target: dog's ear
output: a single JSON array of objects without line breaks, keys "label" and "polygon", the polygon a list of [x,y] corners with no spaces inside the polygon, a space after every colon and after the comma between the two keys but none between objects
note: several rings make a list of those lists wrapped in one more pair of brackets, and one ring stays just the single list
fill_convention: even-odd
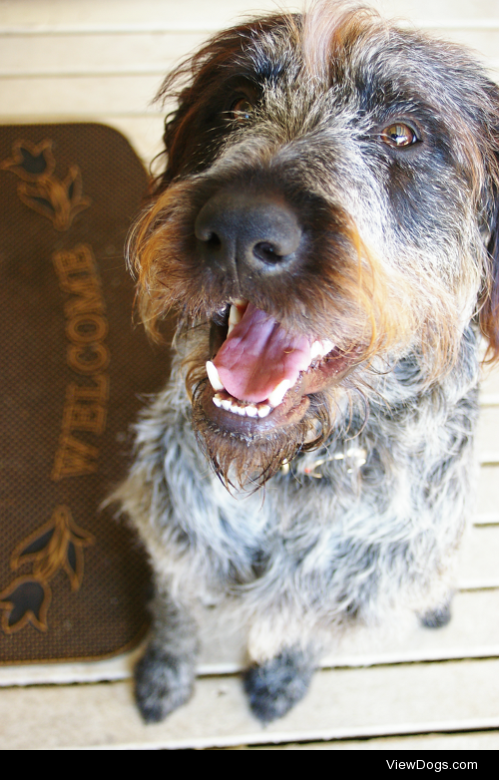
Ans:
[{"label": "dog's ear", "polygon": [[[240,67],[244,59],[241,55],[252,45],[252,41],[271,31],[274,36],[278,27],[295,28],[293,15],[274,15],[231,28],[214,36],[198,51],[178,66],[165,80],[156,97],[156,101],[177,103],[177,108],[167,115],[165,123],[164,146],[165,170],[155,179],[152,196],[158,196],[176,177],[197,172],[210,163],[216,156],[219,146],[228,130],[227,113],[228,107],[224,101],[234,88],[234,79],[244,75],[244,67]],[[248,72],[248,83],[254,77]]]},{"label": "dog's ear", "polygon": [[[166,78],[156,99],[164,101],[175,100],[178,107],[167,116],[165,122],[164,143],[165,169],[158,179],[156,194],[164,190],[178,176],[196,172],[199,168],[209,149],[214,147],[217,128],[216,117],[213,104],[214,94],[223,78],[226,65],[233,58],[241,44],[236,37],[225,33],[212,39],[199,52],[182,64]],[[182,88],[178,90],[178,84],[182,84]]]},{"label": "dog's ear", "polygon": [[489,193],[488,226],[487,250],[488,254],[488,272],[482,298],[480,302],[479,321],[481,331],[488,341],[488,347],[485,361],[490,363],[499,361],[499,86],[492,82],[487,81],[487,94],[489,110],[485,131],[481,136],[482,142],[486,147],[484,157],[486,161],[485,167],[488,174],[490,185]]},{"label": "dog's ear", "polygon": [[486,246],[488,257],[487,277],[484,284],[482,296],[479,300],[479,323],[481,331],[488,341],[488,347],[485,358],[486,362],[491,363],[499,361],[499,86],[487,78],[485,90],[485,99],[481,103],[485,110],[481,117],[482,123],[482,131],[479,137],[479,143],[483,157],[485,175],[488,182],[488,191],[486,211],[488,215],[486,230],[487,230]]},{"label": "dog's ear", "polygon": [[489,272],[486,289],[479,313],[479,319],[481,331],[488,340],[489,344],[486,357],[488,362],[494,362],[499,360],[499,192],[496,187],[494,208],[490,228],[490,234],[487,247],[489,259]]}]

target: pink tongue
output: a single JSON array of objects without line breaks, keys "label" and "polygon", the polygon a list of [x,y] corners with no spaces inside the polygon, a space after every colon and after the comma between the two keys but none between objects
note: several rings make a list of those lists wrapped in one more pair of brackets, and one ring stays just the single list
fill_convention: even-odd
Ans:
[{"label": "pink tongue", "polygon": [[239,400],[255,402],[264,401],[279,383],[285,379],[290,380],[292,387],[298,376],[299,372],[308,368],[310,361],[311,343],[305,336],[293,335],[286,331],[271,317],[251,304],[248,304],[241,321],[235,326],[213,360],[226,391]]}]

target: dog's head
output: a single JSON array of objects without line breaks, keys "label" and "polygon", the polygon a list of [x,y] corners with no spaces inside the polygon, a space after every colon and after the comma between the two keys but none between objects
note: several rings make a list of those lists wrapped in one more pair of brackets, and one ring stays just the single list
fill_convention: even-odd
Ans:
[{"label": "dog's head", "polygon": [[416,355],[422,383],[434,381],[454,365],[464,327],[477,315],[495,356],[499,353],[497,270],[499,252],[493,224],[497,220],[499,92],[472,57],[458,47],[385,23],[373,11],[337,2],[317,2],[307,15],[270,16],[222,32],[167,78],[160,96],[177,95],[178,107],[167,119],[164,139],[168,163],[131,238],[131,255],[139,280],[139,300],[144,321],[150,329],[171,307],[178,311],[187,365],[187,382],[193,404],[193,420],[219,473],[228,479],[232,468],[238,481],[265,480],[300,449],[315,446],[330,434],[336,401],[343,388],[366,389],[366,377],[382,359],[386,370],[407,354]]}]

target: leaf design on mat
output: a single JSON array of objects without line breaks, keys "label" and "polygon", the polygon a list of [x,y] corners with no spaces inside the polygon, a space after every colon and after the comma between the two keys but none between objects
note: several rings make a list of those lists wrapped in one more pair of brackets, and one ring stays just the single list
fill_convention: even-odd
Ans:
[{"label": "leaf design on mat", "polygon": [[82,194],[83,189],[81,171],[77,165],[71,165],[66,176],[61,182],[54,174],[55,161],[52,151],[52,141],[46,139],[37,146],[26,140],[21,140],[14,143],[11,157],[0,163],[0,168],[11,171],[24,180],[18,187],[19,198],[28,207],[50,220],[57,231],[68,230],[77,214],[91,205],[91,199]]},{"label": "leaf design on mat", "polygon": [[[18,185],[18,195],[23,203],[34,210],[53,221],[56,217],[56,211],[50,199],[49,185],[48,182],[40,181],[36,187],[27,185],[23,183]],[[42,196],[46,193],[46,197]]]},{"label": "leaf design on mat", "polygon": [[51,591],[48,584],[33,577],[21,577],[16,579],[5,589],[0,594],[0,608],[2,612],[2,628],[5,634],[11,634],[20,630],[29,623],[41,631],[48,631],[47,614],[51,599]]},{"label": "leaf design on mat", "polygon": [[81,584],[83,577],[84,564],[83,547],[93,544],[95,540],[92,534],[78,527],[70,517],[66,549],[63,567],[70,580],[72,591],[78,590]]},{"label": "leaf design on mat", "polygon": [[95,537],[74,522],[70,509],[64,505],[59,505],[55,509],[49,521],[25,538],[14,550],[11,556],[11,568],[15,571],[25,564],[33,564],[32,575],[18,578],[0,594],[0,609],[4,610],[2,617],[2,628],[7,634],[19,630],[29,622],[40,630],[47,630],[47,613],[51,598],[51,591],[48,583],[60,569],[64,569],[69,579],[72,591],[79,590],[83,579],[84,563],[83,547],[96,543]]},{"label": "leaf design on mat", "polygon": [[55,159],[52,150],[52,141],[47,139],[36,145],[26,140],[18,140],[14,142],[12,150],[12,156],[0,164],[0,169],[9,170],[26,181],[36,181],[41,177],[50,177],[55,168]]}]

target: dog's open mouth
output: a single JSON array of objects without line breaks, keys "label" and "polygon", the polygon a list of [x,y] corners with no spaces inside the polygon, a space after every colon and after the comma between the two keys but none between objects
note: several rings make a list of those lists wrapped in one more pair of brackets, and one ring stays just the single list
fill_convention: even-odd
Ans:
[{"label": "dog's open mouth", "polygon": [[319,391],[332,382],[341,378],[351,366],[357,356],[356,350],[345,352],[328,339],[318,340],[288,331],[271,316],[246,300],[236,300],[230,304],[227,322],[223,325],[212,324],[212,360],[207,362],[206,368],[210,386],[204,393],[204,407],[209,416],[226,427],[237,429],[267,428],[292,423],[303,417],[309,404],[308,396]]}]

